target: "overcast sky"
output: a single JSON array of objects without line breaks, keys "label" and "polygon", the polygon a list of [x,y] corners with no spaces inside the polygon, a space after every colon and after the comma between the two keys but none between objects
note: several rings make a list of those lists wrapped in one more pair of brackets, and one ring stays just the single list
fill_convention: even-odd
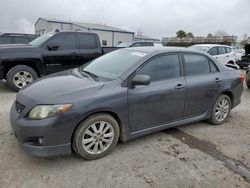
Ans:
[{"label": "overcast sky", "polygon": [[144,35],[158,38],[175,36],[176,31],[182,29],[187,32],[191,32],[196,36],[205,36],[209,33],[213,33],[218,30],[222,30],[226,32],[230,35],[236,35],[240,37],[245,33],[250,34],[250,0],[39,0],[1,0],[0,13],[0,32],[17,32],[34,33],[34,24],[39,17],[61,20],[69,20],[82,22],[99,23],[117,27],[135,32],[140,28]]}]

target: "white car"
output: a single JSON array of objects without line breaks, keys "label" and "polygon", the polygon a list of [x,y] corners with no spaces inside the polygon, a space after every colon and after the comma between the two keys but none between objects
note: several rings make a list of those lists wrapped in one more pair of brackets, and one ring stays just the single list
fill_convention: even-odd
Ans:
[{"label": "white car", "polygon": [[236,64],[236,59],[235,54],[232,48],[232,47],[224,45],[214,44],[197,44],[199,45],[195,45],[188,47],[190,48],[198,50],[209,53],[211,55],[217,59],[220,62],[224,64]]},{"label": "white car", "polygon": [[242,60],[242,56],[245,56],[245,49],[233,49],[234,53],[235,53],[236,61],[237,62]]}]

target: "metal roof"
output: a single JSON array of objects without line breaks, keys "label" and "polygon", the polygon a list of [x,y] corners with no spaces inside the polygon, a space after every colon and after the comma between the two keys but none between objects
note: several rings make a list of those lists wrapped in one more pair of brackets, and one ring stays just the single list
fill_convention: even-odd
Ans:
[{"label": "metal roof", "polygon": [[134,34],[134,32],[129,31],[114,27],[101,24],[89,23],[79,22],[69,21],[61,20],[57,20],[42,18],[40,18],[36,21],[35,26],[39,20],[40,19],[44,20],[48,22],[57,23],[72,24],[78,26],[88,29],[94,30],[109,31],[116,32],[127,33]]}]

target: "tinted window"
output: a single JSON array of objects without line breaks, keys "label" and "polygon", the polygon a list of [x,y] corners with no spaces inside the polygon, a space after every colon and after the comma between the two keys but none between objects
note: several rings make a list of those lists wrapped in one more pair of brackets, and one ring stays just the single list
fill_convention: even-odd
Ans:
[{"label": "tinted window", "polygon": [[152,82],[162,80],[175,78],[180,77],[180,70],[179,59],[177,54],[172,54],[170,55],[166,55],[154,58],[155,59],[151,60],[142,67],[137,73],[138,74],[142,75],[146,75],[150,76],[150,79]]},{"label": "tinted window", "polygon": [[208,50],[208,52],[209,54],[213,56],[214,55],[218,55],[217,47],[214,47]]},{"label": "tinted window", "polygon": [[210,73],[210,71],[209,60],[205,57],[200,55],[190,54],[186,54],[184,55],[185,61],[186,75],[197,75]]},{"label": "tinted window", "polygon": [[97,48],[96,37],[95,39],[94,35],[88,34],[80,34],[80,48],[83,49],[93,49]]},{"label": "tinted window", "polygon": [[226,50],[227,53],[229,53],[233,50],[231,48],[227,47]]},{"label": "tinted window", "polygon": [[141,43],[141,46],[153,46],[153,43]]},{"label": "tinted window", "polygon": [[14,43],[19,44],[25,44],[29,43],[29,40],[26,38],[21,37],[17,37],[15,38],[14,39]]},{"label": "tinted window", "polygon": [[0,37],[0,44],[11,44],[12,43],[11,38],[12,37]]},{"label": "tinted window", "polygon": [[130,46],[133,47],[138,47],[142,45],[140,43],[136,43]]},{"label": "tinted window", "polygon": [[57,36],[53,39],[48,42],[50,43],[53,44],[51,43],[57,44],[59,45],[59,49],[74,49],[76,45],[76,39],[74,34],[67,33],[69,34],[63,33],[65,34],[62,34],[58,36]]},{"label": "tinted window", "polygon": [[224,47],[218,47],[219,49],[219,54],[225,54],[226,52],[226,48]]},{"label": "tinted window", "polygon": [[107,46],[107,41],[106,40],[102,40],[102,44],[103,46]]}]

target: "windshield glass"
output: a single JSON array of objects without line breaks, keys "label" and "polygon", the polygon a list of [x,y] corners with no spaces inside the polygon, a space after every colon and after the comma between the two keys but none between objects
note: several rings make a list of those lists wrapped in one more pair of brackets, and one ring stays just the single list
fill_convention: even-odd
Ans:
[{"label": "windshield glass", "polygon": [[121,43],[115,47],[128,47],[133,43],[129,42],[124,42],[122,43]]},{"label": "windshield glass", "polygon": [[47,40],[52,36],[55,34],[53,33],[49,33],[45,34],[37,38],[29,43],[30,45],[38,47],[39,46],[40,46]]},{"label": "windshield glass", "polygon": [[189,47],[190,49],[199,50],[205,52],[210,48],[207,46],[191,46]]},{"label": "windshield glass", "polygon": [[141,59],[148,54],[142,52],[126,50],[119,50],[112,52],[102,56],[98,58],[86,65],[84,65],[79,69],[84,72],[85,71],[89,72],[99,77],[101,77],[106,78],[111,80],[115,79],[119,77],[127,71]]}]

